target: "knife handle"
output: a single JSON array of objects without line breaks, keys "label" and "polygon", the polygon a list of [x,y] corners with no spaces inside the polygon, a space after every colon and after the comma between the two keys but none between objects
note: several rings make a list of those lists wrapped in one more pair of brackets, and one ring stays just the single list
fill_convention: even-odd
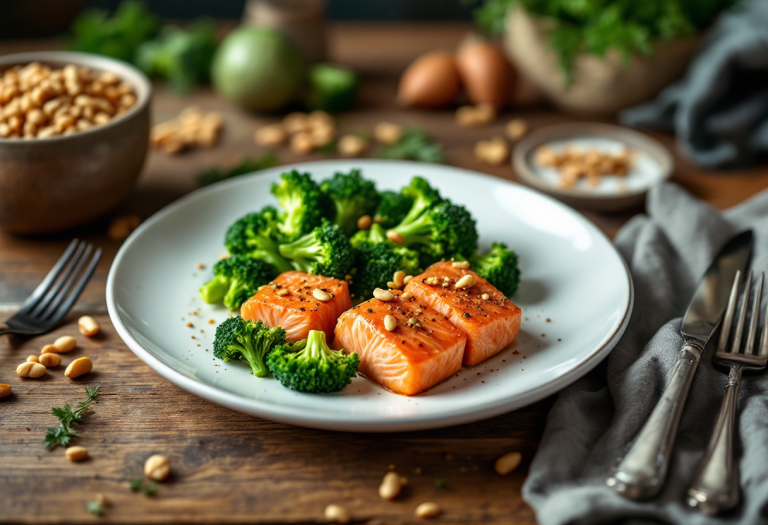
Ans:
[{"label": "knife handle", "polygon": [[611,489],[618,494],[631,499],[645,499],[655,496],[663,485],[669,464],[672,447],[684,405],[697,367],[704,349],[694,342],[688,341],[684,345],[674,369],[671,378],[660,399],[647,421],[635,439],[628,452],[609,476],[606,482]]}]

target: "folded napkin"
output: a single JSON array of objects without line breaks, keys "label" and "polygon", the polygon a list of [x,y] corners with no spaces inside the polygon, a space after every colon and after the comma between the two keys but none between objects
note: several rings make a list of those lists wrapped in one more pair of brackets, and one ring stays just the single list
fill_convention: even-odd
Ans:
[{"label": "folded napkin", "polygon": [[744,375],[739,393],[737,453],[743,502],[727,517],[715,518],[705,516],[686,506],[685,495],[709,441],[723,396],[727,375],[712,365],[712,346],[708,347],[697,370],[679,428],[666,485],[658,498],[638,503],[615,495],[605,484],[606,477],[644,423],[660,397],[676,361],[682,341],[680,330],[682,318],[695,288],[716,252],[732,235],[751,226],[755,234],[751,268],[755,271],[768,271],[768,191],[722,214],[670,183],[652,188],[647,201],[648,216],[636,216],[619,232],[615,242],[630,268],[635,288],[634,309],[625,335],[603,363],[583,378],[559,393],[549,415],[543,438],[523,488],[523,497],[534,509],[540,525],[613,523],[726,524],[754,525],[768,522],[768,374]]},{"label": "folded napkin", "polygon": [[768,154],[768,3],[764,0],[747,0],[722,16],[708,33],[685,78],[662,92],[656,100],[624,111],[619,116],[620,121],[628,126],[674,132],[677,136],[678,146],[682,154],[695,164],[707,168],[742,166],[757,163]]}]

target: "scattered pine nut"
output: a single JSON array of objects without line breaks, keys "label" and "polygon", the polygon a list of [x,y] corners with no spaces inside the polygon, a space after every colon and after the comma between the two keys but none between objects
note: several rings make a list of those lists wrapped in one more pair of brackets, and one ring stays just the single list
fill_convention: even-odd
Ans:
[{"label": "scattered pine nut", "polygon": [[19,377],[26,378],[38,378],[43,376],[46,372],[46,367],[39,363],[29,362],[24,362],[17,367],[16,372]]},{"label": "scattered pine nut", "polygon": [[505,140],[501,137],[495,137],[491,140],[479,141],[476,145],[474,151],[475,157],[482,162],[488,164],[497,166],[502,164],[509,158],[509,149]]},{"label": "scattered pine nut", "polygon": [[254,139],[257,144],[264,147],[275,147],[283,145],[286,142],[288,135],[283,124],[275,123],[261,128],[255,132]]},{"label": "scattered pine nut", "polygon": [[316,299],[323,302],[326,302],[331,300],[332,296],[326,292],[318,288],[315,288],[312,293],[315,298]]},{"label": "scattered pine nut", "polygon": [[492,123],[496,118],[496,110],[491,104],[479,104],[476,106],[463,106],[458,108],[455,115],[457,124],[464,127],[476,127],[486,125]]},{"label": "scattered pine nut", "polygon": [[282,123],[286,132],[292,134],[307,131],[309,132],[310,126],[307,114],[299,112],[294,112],[285,116]]},{"label": "scattered pine nut", "polygon": [[490,299],[490,298],[489,294],[485,293],[486,294],[482,294],[481,299],[486,301]]},{"label": "scattered pine nut", "polygon": [[346,524],[351,521],[351,517],[348,511],[342,507],[338,505],[331,504],[326,507],[324,513],[325,519],[331,522],[335,523]]},{"label": "scattered pine nut", "polygon": [[395,289],[399,290],[401,287],[396,282],[392,281],[388,281],[387,283],[387,287],[391,290]]},{"label": "scattered pine nut", "polygon": [[40,364],[41,364],[47,368],[53,368],[58,367],[61,363],[61,358],[58,354],[54,353],[47,353],[41,355],[39,359]]},{"label": "scattered pine nut", "polygon": [[67,448],[65,452],[66,456],[69,460],[73,462],[77,462],[82,461],[88,458],[88,451],[85,447],[79,446],[72,446]]},{"label": "scattered pine nut", "polygon": [[98,334],[100,330],[100,328],[96,321],[90,316],[81,316],[78,321],[78,326],[80,333],[88,337],[92,337]]},{"label": "scattered pine nut", "polygon": [[93,367],[93,361],[88,357],[83,357],[76,359],[69,364],[65,371],[65,376],[68,378],[73,379],[81,376],[91,371]]},{"label": "scattered pine nut", "polygon": [[289,292],[288,290],[283,288],[284,289],[281,289],[276,292],[276,295],[280,296],[284,296],[289,294]]},{"label": "scattered pine nut", "polygon": [[386,290],[380,288],[376,288],[373,292],[373,296],[378,300],[386,302],[394,300],[394,295],[390,292]]},{"label": "scattered pine nut", "polygon": [[377,141],[383,144],[390,145],[398,142],[402,135],[402,129],[399,125],[387,122],[379,122],[374,128],[373,135]]},{"label": "scattered pine nut", "polygon": [[41,354],[55,353],[59,352],[58,351],[55,346],[51,344],[46,344],[41,350]]},{"label": "scattered pine nut", "polygon": [[470,267],[470,263],[467,261],[455,261],[451,263],[453,268],[463,269],[467,269]]},{"label": "scattered pine nut", "polygon": [[409,292],[405,292],[399,296],[400,299],[404,301],[409,299],[414,296],[413,295],[413,294]]},{"label": "scattered pine nut", "polygon": [[315,149],[315,143],[311,133],[307,132],[299,132],[292,136],[290,143],[290,149],[292,153],[299,155],[308,155]]},{"label": "scattered pine nut", "polygon": [[149,478],[155,481],[164,481],[170,474],[170,463],[168,458],[163,455],[153,455],[146,460],[144,468],[145,475]]},{"label": "scattered pine nut", "polygon": [[176,119],[157,124],[151,129],[150,143],[153,147],[161,149],[166,153],[171,154],[179,153],[189,148],[208,147],[214,146],[218,141],[224,123],[221,114],[215,112],[203,113],[198,107],[188,107],[182,111]]},{"label": "scattered pine nut", "polygon": [[460,289],[469,288],[475,284],[474,277],[470,274],[466,274],[457,281],[455,285],[455,289]]},{"label": "scattered pine nut", "polygon": [[57,353],[66,353],[72,351],[76,347],[77,343],[74,337],[70,336],[61,336],[53,342],[53,347],[55,348]]},{"label": "scattered pine nut", "polygon": [[387,314],[385,316],[383,321],[385,329],[390,332],[395,330],[397,327],[397,323],[393,315]]},{"label": "scattered pine nut", "polygon": [[527,121],[523,119],[511,119],[506,126],[506,133],[507,137],[511,140],[516,141],[520,139],[527,134],[529,129],[529,125]]},{"label": "scattered pine nut", "polygon": [[430,277],[425,280],[425,283],[431,285],[435,285],[439,284],[439,280],[438,278],[433,276],[434,277]]},{"label": "scattered pine nut", "polygon": [[27,362],[39,363],[39,357],[36,355],[29,355],[26,359]]},{"label": "scattered pine nut", "polygon": [[379,488],[379,494],[381,498],[391,501],[397,497],[401,491],[403,484],[401,478],[397,473],[391,471],[386,473]]},{"label": "scattered pine nut", "polygon": [[516,469],[520,464],[522,457],[519,452],[510,452],[498,458],[495,464],[495,470],[500,475],[507,475]]},{"label": "scattered pine nut", "polygon": [[114,241],[121,241],[126,239],[141,223],[141,218],[136,215],[128,215],[124,216],[118,217],[111,222],[108,228],[107,234],[110,239]]},{"label": "scattered pine nut", "polygon": [[368,142],[364,139],[355,135],[344,135],[339,139],[338,146],[338,150],[341,155],[349,157],[353,157],[358,156],[365,152],[368,146]]},{"label": "scattered pine nut", "polygon": [[401,271],[396,271],[393,276],[393,281],[399,286],[397,287],[402,287],[404,283],[404,280],[406,276],[405,272]]},{"label": "scattered pine nut", "polygon": [[442,510],[438,504],[431,502],[426,502],[421,504],[416,508],[415,513],[416,517],[423,519],[429,519],[437,517],[441,514]]},{"label": "scattered pine nut", "polygon": [[387,239],[398,244],[403,244],[405,240],[403,236],[399,232],[392,230],[386,232]]},{"label": "scattered pine nut", "polygon": [[403,280],[403,284],[406,285],[413,279],[413,276],[411,275],[406,275]]},{"label": "scattered pine nut", "polygon": [[364,215],[357,220],[357,225],[358,229],[363,230],[369,230],[371,227],[373,221],[370,215]]},{"label": "scattered pine nut", "polygon": [[4,398],[10,396],[12,392],[12,386],[8,384],[0,383],[0,398]]}]

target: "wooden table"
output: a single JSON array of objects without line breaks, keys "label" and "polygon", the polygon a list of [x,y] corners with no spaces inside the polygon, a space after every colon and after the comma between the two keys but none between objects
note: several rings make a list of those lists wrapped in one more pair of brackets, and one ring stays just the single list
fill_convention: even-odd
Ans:
[{"label": "wooden table", "polygon": [[[551,399],[494,419],[448,429],[398,434],[347,434],[302,429],[261,420],[211,404],[172,385],[134,356],[117,336],[106,314],[104,293],[107,270],[120,243],[108,240],[105,231],[111,217],[130,212],[146,217],[196,187],[194,176],[204,166],[236,163],[243,154],[259,154],[251,138],[256,128],[275,119],[246,115],[218,99],[206,88],[182,98],[158,87],[154,103],[155,121],[167,120],[189,105],[225,113],[226,129],[221,146],[174,157],[152,152],[135,193],[112,215],[76,231],[40,237],[16,237],[0,233],[0,321],[10,316],[51,267],[73,235],[102,246],[106,253],[93,280],[69,318],[55,333],[36,338],[0,337],[0,381],[12,384],[15,394],[0,402],[0,520],[4,522],[153,522],[321,522],[326,504],[343,504],[360,522],[397,523],[414,521],[413,510],[421,501],[437,501],[445,511],[439,522],[535,523],[533,512],[521,499],[520,489],[543,428]],[[452,112],[405,111],[393,104],[398,74],[413,57],[432,48],[453,48],[470,26],[464,24],[418,25],[334,25],[331,29],[331,57],[360,71],[364,82],[358,110],[342,116],[342,130],[368,129],[381,120],[423,126],[445,146],[450,163],[513,180],[517,179],[509,166],[490,168],[475,161],[472,151],[475,141],[502,133],[505,117],[490,128],[466,130],[455,126]],[[732,206],[768,186],[768,170],[763,168],[729,173],[706,173],[679,159],[674,180],[718,208]],[[88,448],[93,459],[77,465],[69,462],[60,448],[48,453],[40,444],[46,427],[56,424],[50,408],[82,399],[84,385],[101,385],[102,394],[78,442]],[[59,370],[39,380],[23,380],[14,375],[16,365],[61,334],[74,334],[80,346],[64,360],[88,354],[95,362],[95,371],[81,381],[68,381]],[[141,474],[144,460],[154,452],[170,457],[174,474],[153,499],[130,491],[125,483]],[[391,467],[410,480],[406,491],[396,502],[384,502],[376,493],[382,477]],[[574,119],[544,108],[514,110],[535,127]],[[499,455],[517,449],[525,458],[519,471],[503,478],[494,473],[493,463]],[[87,312],[102,325],[103,335],[90,340],[77,333],[76,319]],[[602,215],[586,214],[611,236],[633,214]],[[51,42],[0,43],[0,53],[52,47]],[[85,504],[101,493],[111,504],[102,518],[88,513]],[[318,155],[300,158],[283,151],[280,160],[286,163],[323,157]],[[673,149],[673,137],[657,136]],[[436,488],[436,480],[444,480],[448,488]]]}]

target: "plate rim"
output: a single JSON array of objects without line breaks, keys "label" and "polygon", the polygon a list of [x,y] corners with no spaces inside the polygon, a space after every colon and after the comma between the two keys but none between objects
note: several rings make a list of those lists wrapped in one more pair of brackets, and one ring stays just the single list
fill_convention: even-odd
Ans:
[{"label": "plate rim", "polygon": [[148,218],[124,241],[111,264],[106,283],[106,300],[109,317],[118,334],[133,353],[160,375],[192,394],[228,408],[269,420],[307,428],[351,432],[400,432],[442,428],[484,420],[530,405],[570,385],[585,375],[604,359],[616,345],[626,329],[633,311],[635,291],[630,271],[624,258],[604,232],[582,214],[571,207],[536,189],[511,181],[479,172],[452,166],[438,166],[458,174],[482,177],[496,183],[504,183],[519,187],[564,208],[592,229],[607,242],[623,265],[629,293],[622,320],[607,340],[593,351],[576,366],[559,374],[548,381],[510,400],[504,397],[478,411],[476,406],[450,415],[418,415],[392,419],[360,417],[348,418],[343,421],[325,414],[298,408],[273,404],[225,391],[184,375],[154,356],[131,335],[120,316],[115,300],[116,272],[133,243],[151,226],[190,202],[230,186],[244,184],[250,179],[269,175],[273,169],[303,169],[310,171],[313,166],[355,162],[388,164],[417,170],[426,163],[381,159],[330,159],[283,165],[197,189],[166,205]]}]

